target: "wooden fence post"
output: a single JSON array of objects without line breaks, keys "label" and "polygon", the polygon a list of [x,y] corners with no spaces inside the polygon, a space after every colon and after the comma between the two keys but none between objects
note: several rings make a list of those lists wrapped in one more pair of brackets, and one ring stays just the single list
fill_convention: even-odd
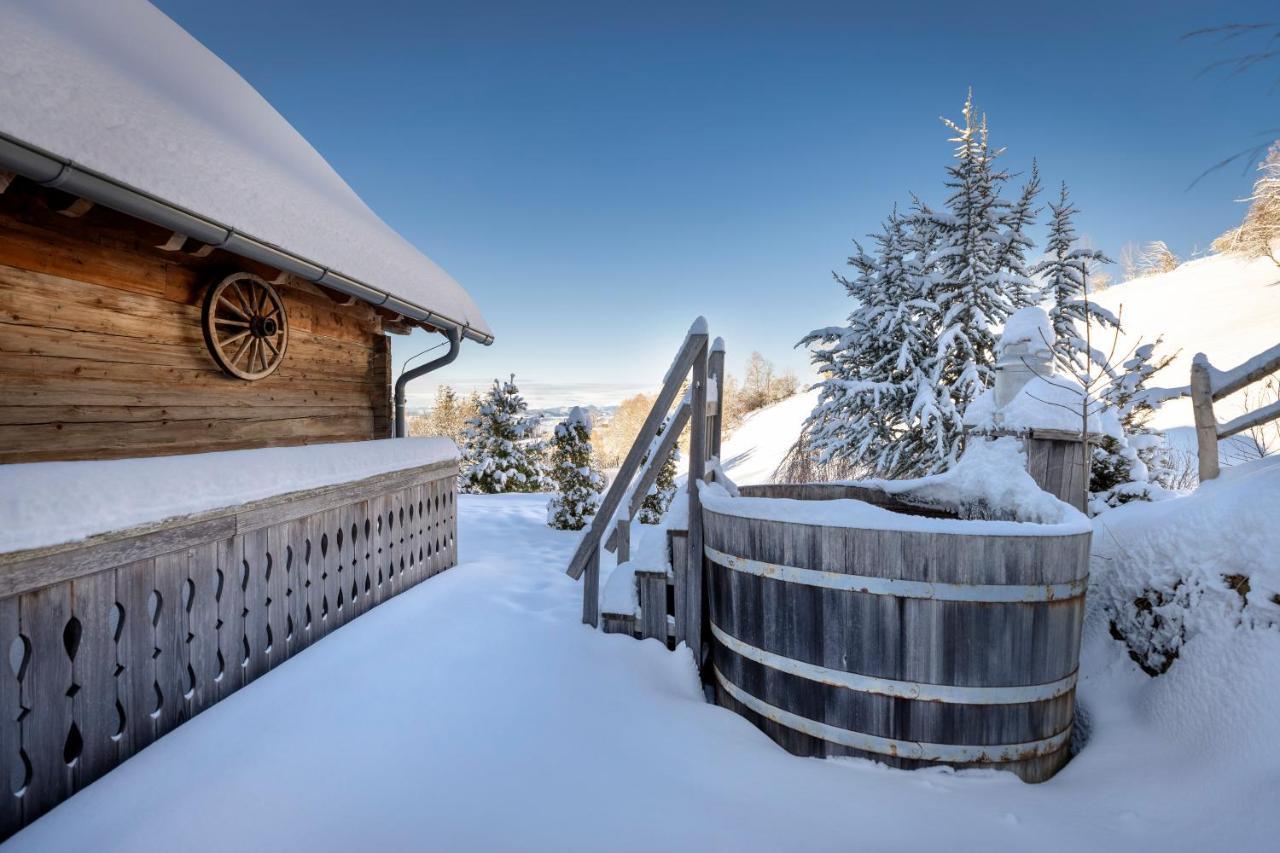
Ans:
[{"label": "wooden fence post", "polygon": [[587,556],[583,580],[583,622],[593,627],[599,627],[599,579],[600,557],[598,548],[593,548],[592,552]]},{"label": "wooden fence post", "polygon": [[1218,427],[1213,408],[1213,392],[1209,374],[1207,358],[1202,353],[1196,355],[1191,368],[1190,388],[1194,421],[1197,439],[1199,480],[1203,482],[1216,478],[1220,472],[1218,444]]},{"label": "wooden fence post", "polygon": [[688,481],[688,513],[686,621],[686,641],[692,650],[696,666],[701,669],[702,664],[703,556],[703,532],[698,484],[704,479],[707,456],[706,431],[708,353],[705,341],[694,359],[690,379],[691,386],[690,439]]},{"label": "wooden fence post", "polygon": [[709,431],[708,448],[708,456],[719,458],[721,451],[721,442],[723,430],[723,420],[725,377],[725,350],[723,338],[717,337],[712,344],[708,364],[708,374],[714,381],[716,389],[715,412]]}]

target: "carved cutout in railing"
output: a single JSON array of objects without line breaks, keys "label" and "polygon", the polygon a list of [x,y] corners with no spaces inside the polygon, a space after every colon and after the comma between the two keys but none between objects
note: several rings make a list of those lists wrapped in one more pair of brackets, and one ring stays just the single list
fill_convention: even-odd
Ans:
[{"label": "carved cutout in railing", "polygon": [[365,481],[285,496],[215,517],[200,517],[130,535],[26,554],[0,555],[0,578],[6,578],[0,604],[0,647],[9,659],[0,669],[0,757],[9,785],[8,797],[0,793],[0,839],[5,838],[158,738],[365,611],[456,563],[456,464],[450,463],[372,477]]}]

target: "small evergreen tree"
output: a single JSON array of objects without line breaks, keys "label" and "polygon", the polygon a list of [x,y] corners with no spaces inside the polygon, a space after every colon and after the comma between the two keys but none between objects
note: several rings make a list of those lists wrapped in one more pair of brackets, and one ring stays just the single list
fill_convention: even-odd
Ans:
[{"label": "small evergreen tree", "polygon": [[1147,395],[1147,382],[1154,374],[1172,362],[1174,355],[1154,355],[1162,339],[1157,339],[1155,343],[1138,346],[1106,388],[1103,396],[1105,404],[1116,417],[1123,432],[1123,438],[1104,437],[1093,450],[1090,487],[1095,512],[1136,500],[1152,500],[1152,484],[1161,485],[1167,474],[1167,454],[1162,435],[1149,427],[1149,422],[1161,402]]},{"label": "small evergreen tree", "polygon": [[1032,273],[1041,277],[1041,298],[1051,303],[1048,312],[1055,334],[1054,348],[1063,360],[1077,369],[1084,368],[1087,359],[1103,369],[1109,369],[1105,356],[1098,352],[1085,352],[1088,348],[1077,324],[1095,323],[1104,327],[1119,328],[1119,319],[1109,311],[1087,298],[1092,270],[1095,265],[1112,263],[1102,252],[1077,246],[1073,218],[1079,212],[1070,201],[1065,181],[1061,186],[1059,202],[1049,204],[1052,217],[1047,245],[1047,256],[1033,267]]},{"label": "small evergreen tree", "polygon": [[477,415],[468,421],[466,436],[466,490],[475,493],[531,492],[543,491],[551,486],[541,462],[543,444],[534,437],[536,419],[527,416],[527,405],[519,393],[513,375],[507,383],[496,381],[481,403]]},{"label": "small evergreen tree", "polygon": [[[641,523],[653,525],[659,524],[669,508],[676,493],[677,460],[681,457],[678,447],[673,447],[671,453],[663,463],[655,481],[644,498],[638,514]],[[660,438],[671,425],[671,420],[669,416],[660,427],[654,441],[655,448]],[[648,458],[647,452],[641,464],[642,469]]]},{"label": "small evergreen tree", "polygon": [[565,419],[557,425],[551,443],[550,474],[556,485],[556,492],[547,503],[547,518],[549,526],[561,530],[581,530],[598,509],[604,485],[604,478],[598,470],[593,455],[591,441],[592,422],[588,414],[578,407],[574,407]]}]

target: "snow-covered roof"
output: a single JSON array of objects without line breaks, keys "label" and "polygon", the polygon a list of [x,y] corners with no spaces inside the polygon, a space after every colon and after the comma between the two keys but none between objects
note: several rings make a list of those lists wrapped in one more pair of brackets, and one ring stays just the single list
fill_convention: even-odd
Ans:
[{"label": "snow-covered roof", "polygon": [[309,271],[305,276],[435,326],[460,326],[466,336],[488,344],[493,336],[478,307],[456,281],[376,216],[304,138],[242,77],[165,15],[143,0],[70,0],[52,4],[37,0],[4,0],[0,25],[0,166],[147,219],[145,210],[177,208],[199,233],[181,232],[208,242],[229,231],[234,235],[225,248],[263,261],[278,253],[275,266]]}]

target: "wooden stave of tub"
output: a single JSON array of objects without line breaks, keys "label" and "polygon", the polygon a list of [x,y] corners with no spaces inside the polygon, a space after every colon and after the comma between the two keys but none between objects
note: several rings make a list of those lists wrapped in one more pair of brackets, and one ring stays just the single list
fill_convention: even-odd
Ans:
[{"label": "wooden stave of tub", "polygon": [[[714,690],[718,703],[744,716],[790,752],[806,756],[857,756],[908,769],[929,766],[994,767],[1011,771],[1030,783],[1046,780],[1060,769],[1069,755],[1091,533],[1044,531],[1045,535],[1001,536],[833,527],[734,517],[703,507],[704,535],[709,557],[705,562],[709,598]],[[721,565],[725,555],[750,558],[763,565],[947,584],[1043,586],[1055,597],[1046,601],[976,602],[900,597],[791,582]],[[946,515],[938,510],[909,505],[874,488],[824,484],[741,487],[742,496],[805,499],[857,498],[890,509],[922,515]]]}]

